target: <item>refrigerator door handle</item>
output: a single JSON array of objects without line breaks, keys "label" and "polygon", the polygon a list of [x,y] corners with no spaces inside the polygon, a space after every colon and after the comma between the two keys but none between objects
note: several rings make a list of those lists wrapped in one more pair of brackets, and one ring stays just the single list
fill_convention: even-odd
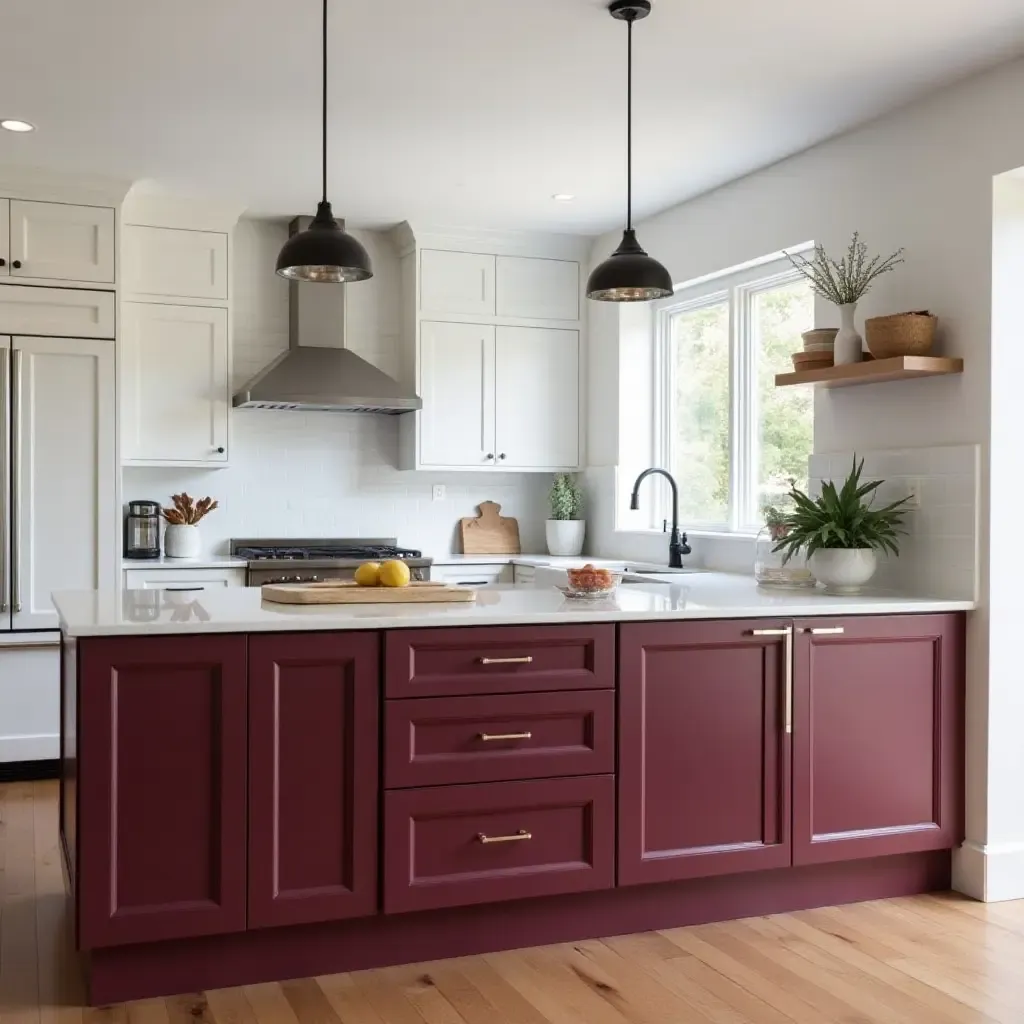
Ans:
[{"label": "refrigerator door handle", "polygon": [[20,494],[21,490],[20,423],[22,396],[22,351],[13,349],[13,386],[11,390],[11,430],[12,436],[11,453],[13,485],[9,492],[12,496],[9,519],[12,537],[11,550],[11,577],[10,597],[13,613],[21,612],[20,577],[19,569],[20,555]]},{"label": "refrigerator door handle", "polygon": [[[9,570],[12,553],[11,532],[12,493],[11,487],[9,431],[10,417],[0,417],[0,486],[3,490],[0,500],[0,515],[2,515],[2,537],[0,537],[0,612],[6,613],[9,609],[9,600],[11,592],[11,582]],[[0,408],[10,410],[10,353],[7,349],[0,356]]]}]

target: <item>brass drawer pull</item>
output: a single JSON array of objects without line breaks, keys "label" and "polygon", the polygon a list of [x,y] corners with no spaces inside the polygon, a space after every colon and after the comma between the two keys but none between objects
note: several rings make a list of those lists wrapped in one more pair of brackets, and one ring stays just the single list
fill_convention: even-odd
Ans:
[{"label": "brass drawer pull", "polygon": [[532,839],[532,833],[522,829],[511,835],[495,836],[489,836],[482,833],[478,833],[477,838],[480,843],[484,845],[491,844],[523,841]]},{"label": "brass drawer pull", "polygon": [[495,658],[481,657],[479,660],[480,665],[520,664],[530,664],[534,661],[532,656],[522,656],[518,657]]},{"label": "brass drawer pull", "polygon": [[500,741],[523,740],[528,740],[532,738],[532,732],[528,731],[523,732],[499,734],[478,733],[478,740],[485,742]]},{"label": "brass drawer pull", "polygon": [[835,627],[826,627],[806,628],[802,631],[814,635],[842,635],[845,631],[844,627],[839,626]]},{"label": "brass drawer pull", "polygon": [[783,713],[785,734],[793,733],[793,629],[790,625],[782,628],[762,629],[753,629],[748,631],[748,635],[759,637],[767,637],[780,636],[784,638],[784,704]]}]

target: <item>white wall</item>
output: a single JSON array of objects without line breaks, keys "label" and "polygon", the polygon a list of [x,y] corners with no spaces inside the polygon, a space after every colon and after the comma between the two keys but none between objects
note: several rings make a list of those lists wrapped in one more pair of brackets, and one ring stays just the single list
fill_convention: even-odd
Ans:
[{"label": "white wall", "polygon": [[[1024,60],[1017,60],[950,88],[849,133],[637,225],[640,241],[681,283],[814,238],[831,250],[842,249],[855,229],[875,252],[905,247],[907,263],[879,281],[861,305],[860,317],[896,310],[929,308],[941,318],[938,351],[965,358],[965,372],[959,377],[817,392],[815,408],[815,451],[822,452],[982,443],[981,610],[973,616],[969,634],[967,823],[970,857],[960,859],[958,884],[974,894],[1024,896],[1024,793],[1020,786],[1024,715],[1010,618],[1015,617],[1021,574],[1020,537],[1012,537],[1009,521],[1019,520],[1019,502],[1014,501],[1020,466],[1014,455],[1024,424],[1024,403],[1019,402],[1020,354],[1017,302],[1005,334],[1006,347],[1017,346],[1005,365],[991,352],[993,177],[1024,164]],[[591,416],[589,428],[593,517],[613,523],[614,496],[609,475],[601,470],[619,463],[619,426],[627,412],[617,394],[620,360],[617,309],[591,314],[590,408],[605,413]],[[988,501],[988,452],[993,451],[994,494],[1013,491],[990,517]],[[591,260],[602,260],[619,240],[614,232],[596,241]],[[992,858],[1016,856],[1011,882],[997,872]],[[818,325],[838,325],[835,310],[818,301]],[[599,542],[617,546],[630,539],[614,535]],[[1021,276],[1008,289],[1019,295]],[[1015,736],[1015,752],[1003,740]]]},{"label": "white wall", "polygon": [[[220,471],[125,468],[124,499],[147,498],[167,503],[170,494],[184,489],[194,496],[212,494],[222,505],[201,524],[205,553],[226,553],[230,537],[397,536],[401,542],[437,556],[457,549],[455,530],[458,518],[473,515],[480,500],[500,502],[504,514],[519,518],[523,551],[543,551],[543,526],[549,477],[545,474],[431,474],[397,471],[398,418],[378,415],[318,413],[247,409],[232,411],[230,467]],[[237,387],[288,345],[288,286],[271,269],[288,232],[283,224],[248,219],[240,221],[235,237],[233,340],[233,381]],[[390,374],[400,373],[398,263],[384,235],[359,231],[375,262],[375,278],[353,288],[349,313],[349,346]],[[446,484],[446,500],[432,502],[431,491],[434,483]]]}]

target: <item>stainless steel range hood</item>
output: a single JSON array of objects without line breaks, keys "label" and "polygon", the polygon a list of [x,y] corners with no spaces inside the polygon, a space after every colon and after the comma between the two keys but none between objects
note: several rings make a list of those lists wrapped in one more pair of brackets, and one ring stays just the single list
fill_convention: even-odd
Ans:
[{"label": "stainless steel range hood", "polygon": [[[233,407],[298,410],[400,414],[422,408],[422,401],[417,395],[344,346],[345,324],[345,296],[348,287],[371,288],[370,282],[348,285],[290,282],[290,347],[243,386],[233,397]],[[309,218],[296,218],[289,227],[292,234],[308,225]]]}]

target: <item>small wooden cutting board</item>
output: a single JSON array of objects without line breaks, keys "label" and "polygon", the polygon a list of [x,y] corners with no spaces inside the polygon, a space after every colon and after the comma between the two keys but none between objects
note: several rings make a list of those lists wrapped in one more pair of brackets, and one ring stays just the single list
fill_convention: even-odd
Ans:
[{"label": "small wooden cutting board", "polygon": [[501,505],[487,500],[478,506],[479,516],[474,518],[464,518],[460,520],[460,530],[463,554],[521,554],[520,539],[518,521],[514,518],[500,516]]},{"label": "small wooden cutting board", "polygon": [[476,598],[476,591],[471,588],[448,585],[440,582],[413,582],[405,587],[364,587],[348,581],[326,582],[303,584],[267,584],[262,587],[262,599],[277,603],[302,605],[313,604],[383,604],[416,603],[473,602]]}]

